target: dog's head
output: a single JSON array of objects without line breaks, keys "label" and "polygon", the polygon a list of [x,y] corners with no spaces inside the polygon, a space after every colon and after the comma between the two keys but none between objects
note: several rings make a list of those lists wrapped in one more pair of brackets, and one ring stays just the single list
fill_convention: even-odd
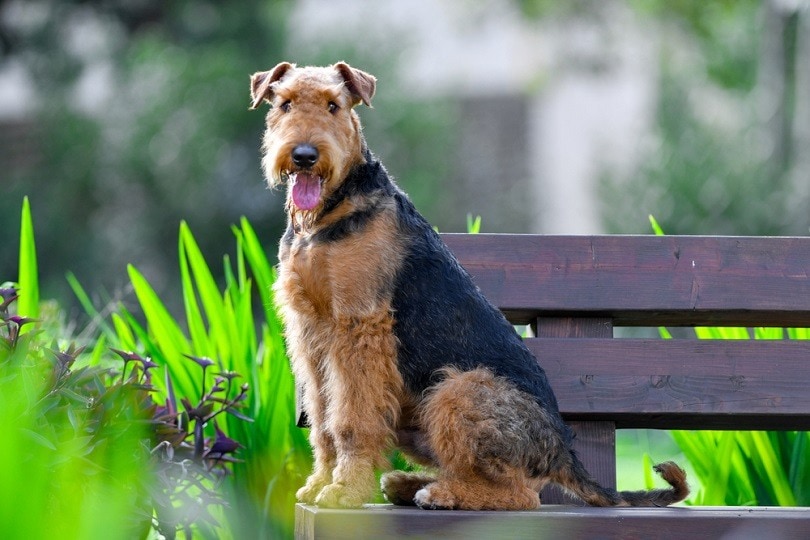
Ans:
[{"label": "dog's head", "polygon": [[264,137],[262,166],[269,184],[273,186],[288,182],[288,203],[291,211],[315,215],[326,199],[347,176],[351,168],[363,162],[363,140],[359,119],[353,109],[362,103],[370,107],[376,86],[376,78],[343,62],[326,67],[300,67],[283,61],[271,70],[254,73],[251,78],[251,109],[257,109],[264,100],[271,106],[266,118],[266,131]]}]

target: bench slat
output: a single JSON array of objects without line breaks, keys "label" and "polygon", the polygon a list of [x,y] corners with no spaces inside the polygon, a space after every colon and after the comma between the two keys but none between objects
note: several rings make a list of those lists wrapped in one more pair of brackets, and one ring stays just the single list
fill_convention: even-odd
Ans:
[{"label": "bench slat", "polygon": [[532,322],[538,316],[574,314],[595,317],[611,317],[616,325],[641,326],[673,325],[762,326],[810,327],[810,237],[770,238],[752,237],[647,236],[559,236],[482,234],[478,235],[444,234],[443,238],[486,296],[516,323]]},{"label": "bench slat", "polygon": [[697,538],[806,538],[810,525],[810,511],[797,508],[751,507],[602,508],[546,505],[535,511],[509,512],[433,511],[373,504],[359,510],[334,510],[298,505],[296,509],[296,538],[310,540],[352,540],[360,538],[424,538],[469,539],[514,538],[602,538],[606,539],[643,538],[670,539]]},{"label": "bench slat", "polygon": [[606,339],[529,338],[526,343],[546,371],[559,402],[561,411],[567,420],[614,420],[618,427],[682,429],[810,429],[810,392],[806,386],[810,376],[810,341]]}]

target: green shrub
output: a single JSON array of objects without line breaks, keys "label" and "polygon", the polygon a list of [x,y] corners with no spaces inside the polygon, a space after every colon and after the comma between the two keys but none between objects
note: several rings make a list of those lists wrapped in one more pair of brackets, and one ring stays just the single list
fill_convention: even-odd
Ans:
[{"label": "green shrub", "polygon": [[[174,538],[180,529],[189,537],[197,530],[209,537],[220,537],[227,532],[218,518],[231,493],[224,484],[244,447],[220,427],[225,416],[233,431],[251,421],[244,413],[248,400],[248,383],[238,383],[239,374],[232,370],[213,373],[213,360],[198,356],[171,356],[171,365],[194,379],[198,386],[175,391],[168,363],[160,365],[147,356],[112,348],[118,359],[109,354],[106,334],[90,338],[91,350],[68,343],[58,308],[51,303],[39,303],[36,254],[30,208],[27,199],[23,205],[18,282],[0,285],[0,428],[4,434],[6,455],[14,465],[0,469],[0,482],[6,493],[21,495],[0,500],[0,526],[5,538],[145,538],[153,529],[166,538]],[[161,383],[152,374],[161,366],[165,372]]]},{"label": "green shrub", "polygon": [[[240,460],[233,464],[233,472],[224,485],[229,501],[225,514],[232,534],[237,537],[259,536],[266,537],[290,536],[293,530],[295,491],[303,482],[311,467],[311,453],[305,432],[295,426],[295,388],[271,291],[276,274],[253,229],[245,218],[233,230],[237,244],[235,265],[227,256],[224,261],[225,286],[220,290],[188,226],[182,222],[179,237],[179,261],[185,317],[182,322],[171,313],[145,277],[131,265],[128,272],[145,324],[134,313],[122,306],[116,306],[108,321],[89,301],[89,297],[72,277],[74,291],[102,329],[108,342],[123,350],[141,350],[161,366],[171,366],[169,379],[161,386],[166,391],[169,380],[179,395],[201,395],[201,381],[192,364],[170,363],[175,358],[188,355],[211,360],[221,373],[241,373],[250,388],[243,401],[245,414],[254,421],[247,424],[241,415],[229,409],[220,424],[221,431],[241,443]],[[213,437],[213,425],[205,429]],[[254,305],[254,297],[259,298],[258,310]]]},{"label": "green shrub", "polygon": [[85,353],[83,348],[64,344],[55,306],[39,304],[35,246],[29,203],[23,203],[18,284],[4,283],[0,289],[0,420],[6,466],[0,468],[0,481],[4,495],[0,499],[0,528],[5,538],[138,538],[149,525],[148,492],[153,487],[149,451],[141,443],[149,438],[150,395],[142,385],[144,372],[134,379],[124,379],[109,369],[88,365],[101,354],[101,347]]}]

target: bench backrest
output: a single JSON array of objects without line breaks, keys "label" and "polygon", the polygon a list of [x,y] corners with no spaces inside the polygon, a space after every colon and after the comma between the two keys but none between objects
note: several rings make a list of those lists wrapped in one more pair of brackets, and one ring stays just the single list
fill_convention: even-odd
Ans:
[{"label": "bench backrest", "polygon": [[515,324],[531,324],[535,336],[526,342],[547,372],[567,420],[609,420],[619,427],[645,427],[675,429],[810,429],[810,341],[778,340],[612,339],[615,326],[669,326],[810,327],[810,237],[786,238],[650,236],[571,236],[468,234],[443,234],[445,241],[485,294]]},{"label": "bench backrest", "polygon": [[[615,437],[617,428],[778,430],[787,429],[810,430],[810,340],[716,340],[640,338],[614,338],[614,327],[700,326],[798,328],[810,328],[810,237],[786,238],[650,236],[548,236],[544,235],[444,234],[443,238],[484,293],[515,324],[530,324],[535,337],[525,340],[548,375],[564,417],[576,432],[575,449],[593,477],[605,486],[616,487]],[[543,490],[544,503],[575,502],[551,486]]]}]

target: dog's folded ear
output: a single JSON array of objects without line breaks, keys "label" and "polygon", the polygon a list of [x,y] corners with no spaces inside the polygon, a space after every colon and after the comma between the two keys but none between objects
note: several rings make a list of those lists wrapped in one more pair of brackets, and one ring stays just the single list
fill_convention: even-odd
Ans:
[{"label": "dog's folded ear", "polygon": [[263,100],[270,102],[273,96],[272,84],[281,79],[287,71],[294,68],[294,64],[287,62],[281,62],[271,70],[267,71],[254,73],[251,77],[251,95],[252,101],[249,110],[256,110]]},{"label": "dog's folded ear", "polygon": [[333,65],[344,81],[346,87],[353,99],[353,105],[357,105],[361,102],[371,108],[371,100],[374,95],[376,88],[376,79],[373,75],[352,67],[344,62],[339,62]]}]

